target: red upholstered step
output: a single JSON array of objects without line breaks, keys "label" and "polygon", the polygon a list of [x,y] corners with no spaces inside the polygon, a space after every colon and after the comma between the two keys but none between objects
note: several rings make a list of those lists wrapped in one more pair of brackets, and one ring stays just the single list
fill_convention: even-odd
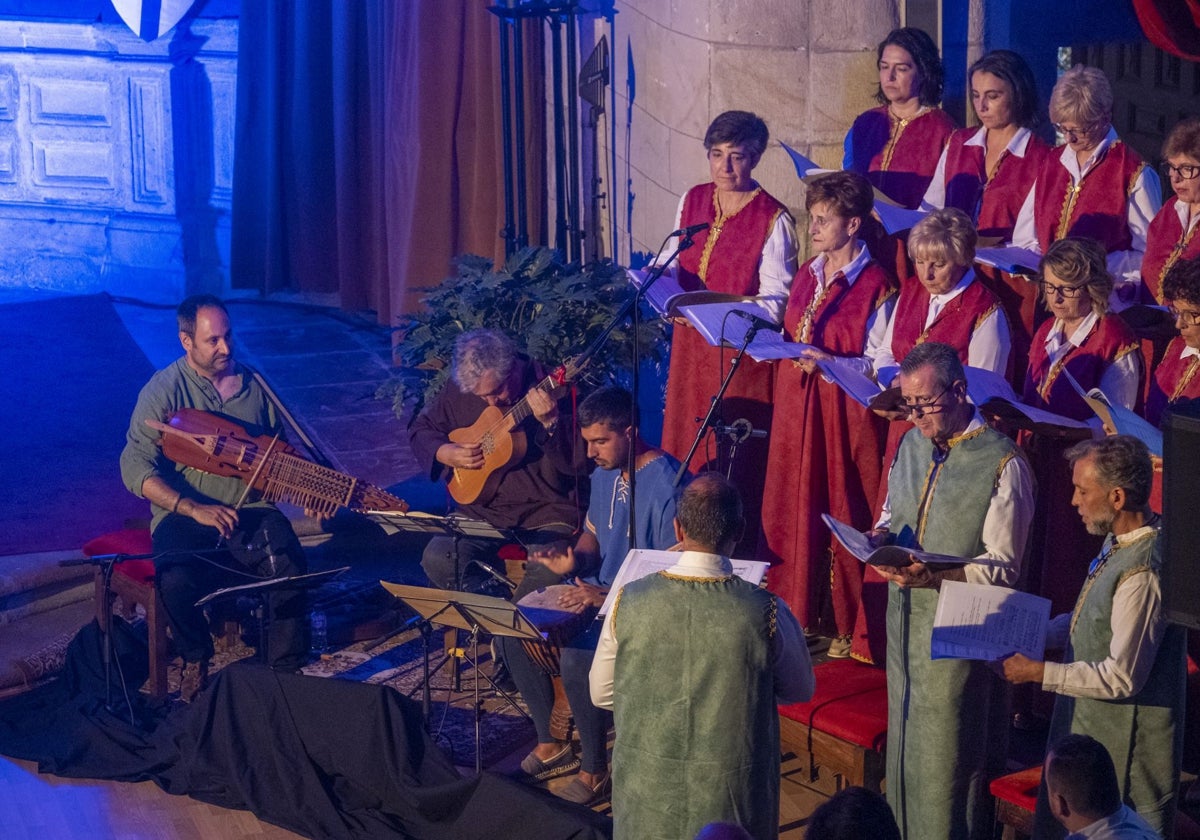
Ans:
[{"label": "red upholstered step", "polygon": [[867,749],[883,751],[886,744],[887,714],[886,674],[883,669],[849,659],[824,662],[814,667],[816,686],[814,697],[809,702],[778,706],[782,716]]},{"label": "red upholstered step", "polygon": [[[108,533],[89,540],[82,548],[83,555],[90,557],[112,554],[149,554],[152,550],[151,532],[147,529],[126,529]],[[152,580],[154,575],[154,566],[152,561],[148,559],[122,561],[114,567],[115,571],[143,583]]]},{"label": "red upholstered step", "polygon": [[991,781],[989,788],[992,795],[1023,809],[1033,812],[1036,806],[1037,793],[1041,778],[1042,769],[1041,764],[1033,767],[1000,777]]}]

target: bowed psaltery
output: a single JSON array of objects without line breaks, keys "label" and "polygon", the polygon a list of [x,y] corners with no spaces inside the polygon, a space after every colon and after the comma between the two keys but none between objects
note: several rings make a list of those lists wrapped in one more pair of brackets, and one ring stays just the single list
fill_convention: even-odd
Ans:
[{"label": "bowed psaltery", "polygon": [[408,506],[404,501],[364,481],[307,460],[277,435],[250,436],[243,427],[225,418],[198,409],[183,408],[169,416],[166,423],[148,420],[146,424],[162,433],[159,443],[164,455],[172,461],[203,472],[240,479],[267,501],[293,504],[319,515],[331,516],[340,506],[357,511],[390,511],[407,512]]}]

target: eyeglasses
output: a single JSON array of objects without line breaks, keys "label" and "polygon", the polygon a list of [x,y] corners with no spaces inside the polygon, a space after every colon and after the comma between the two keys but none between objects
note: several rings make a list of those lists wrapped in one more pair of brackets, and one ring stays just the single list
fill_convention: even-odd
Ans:
[{"label": "eyeglasses", "polygon": [[1060,296],[1064,299],[1070,300],[1081,296],[1089,285],[1086,283],[1072,286],[1068,285],[1057,285],[1044,281],[1039,281],[1039,285],[1045,296],[1048,299]]},{"label": "eyeglasses", "polygon": [[1185,326],[1195,326],[1200,325],[1200,312],[1179,310],[1172,305],[1168,305],[1167,310],[1173,320],[1180,322]]},{"label": "eyeglasses", "polygon": [[946,406],[939,403],[940,398],[952,389],[953,385],[949,385],[937,394],[928,398],[918,398],[919,402],[903,402],[901,407],[905,410],[906,415],[918,419],[946,411]]},{"label": "eyeglasses", "polygon": [[1068,127],[1062,124],[1056,123],[1052,123],[1053,128],[1060,134],[1072,141],[1078,141],[1081,137],[1085,137],[1089,135],[1097,128],[1097,124],[1090,124],[1080,127]]},{"label": "eyeglasses", "polygon": [[1171,180],[1176,176],[1181,180],[1185,181],[1194,179],[1200,175],[1200,166],[1196,165],[1190,165],[1174,166],[1168,163],[1163,163],[1160,170],[1166,179]]}]

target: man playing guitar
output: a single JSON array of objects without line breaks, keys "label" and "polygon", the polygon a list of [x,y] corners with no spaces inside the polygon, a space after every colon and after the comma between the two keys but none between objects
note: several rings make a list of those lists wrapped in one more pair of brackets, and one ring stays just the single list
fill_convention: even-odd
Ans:
[{"label": "man playing guitar", "polygon": [[[410,439],[417,461],[431,479],[447,478],[461,514],[502,529],[520,531],[524,542],[535,544],[559,543],[558,550],[578,531],[586,504],[588,462],[584,445],[577,432],[569,398],[541,366],[522,353],[508,337],[496,331],[481,329],[462,334],[455,343],[451,380],[413,421]],[[496,566],[498,545],[494,540],[437,536],[428,543],[421,564],[434,587],[480,591],[490,578],[479,565]],[[535,574],[527,577],[517,595],[557,580]]]}]

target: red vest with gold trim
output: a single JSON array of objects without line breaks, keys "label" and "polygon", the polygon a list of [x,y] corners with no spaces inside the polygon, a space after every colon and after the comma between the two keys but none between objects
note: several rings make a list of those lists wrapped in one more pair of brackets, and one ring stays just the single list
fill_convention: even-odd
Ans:
[{"label": "red vest with gold trim", "polygon": [[933,108],[901,126],[900,121],[892,122],[886,105],[863,113],[855,120],[851,132],[851,170],[864,175],[876,187],[895,202],[909,209],[915,209],[920,203],[934,175],[941,152],[955,127],[953,120],[943,111]]},{"label": "red vest with gold trim", "polygon": [[978,278],[972,281],[962,293],[944,306],[928,329],[924,327],[931,297],[917,278],[911,278],[903,284],[894,315],[892,353],[897,361],[903,360],[916,345],[928,341],[943,342],[957,350],[961,363],[967,365],[970,339],[978,325],[1000,305],[998,299]]},{"label": "red vest with gold trim", "polygon": [[1105,150],[1103,159],[1085,174],[1079,185],[1073,187],[1070,174],[1060,161],[1062,146],[1053,149],[1043,164],[1035,187],[1034,207],[1035,229],[1041,249],[1044,253],[1051,243],[1068,236],[1090,237],[1099,240],[1107,252],[1128,250],[1132,244],[1127,215],[1127,199],[1144,164],[1139,155],[1129,146],[1118,140]]},{"label": "red vest with gold trim", "polygon": [[1155,216],[1148,228],[1146,246],[1141,267],[1144,290],[1153,296],[1154,301],[1161,303],[1161,285],[1167,271],[1179,259],[1195,259],[1200,256],[1200,223],[1193,225],[1186,238],[1176,209],[1177,197],[1172,197]]},{"label": "red vest with gold trim", "polygon": [[1192,356],[1185,358],[1181,355],[1188,345],[1180,335],[1171,341],[1162,360],[1155,370],[1145,413],[1147,419],[1156,426],[1160,424],[1163,412],[1173,404],[1186,400],[1200,398],[1200,357]]},{"label": "red vest with gold trim", "polygon": [[[711,227],[694,236],[694,246],[680,253],[678,278],[685,291],[707,289],[718,292],[739,295],[754,295],[758,293],[759,282],[758,271],[763,249],[780,214],[786,212],[786,208],[761,188],[750,202],[733,215],[726,218],[720,226],[716,225],[715,186],[712,182],[691,188],[684,198],[681,216],[682,228],[707,221]],[[709,274],[708,265],[720,265],[720,271]]]},{"label": "red vest with gold trim", "polygon": [[[824,296],[813,306],[817,288],[816,279],[810,268],[815,258],[803,264],[794,279],[784,319],[785,334],[794,341],[804,341],[835,355],[848,356],[862,355],[866,345],[870,315],[896,292],[891,276],[874,261],[869,262],[860,273],[854,283],[847,288],[845,278],[838,274],[826,286]],[[800,334],[806,311],[812,307],[811,334],[802,338]]]},{"label": "red vest with gold trim", "polygon": [[1035,134],[1028,138],[1024,157],[1004,152],[992,180],[987,180],[985,148],[964,145],[979,129],[972,128],[956,131],[949,140],[945,173],[945,206],[959,208],[975,219],[979,235],[985,237],[998,237],[1006,241],[1011,238],[1017,215],[1051,148]]},{"label": "red vest with gold trim", "polygon": [[1074,390],[1070,382],[1060,373],[1065,367],[1085,391],[1098,386],[1105,371],[1113,362],[1127,354],[1140,351],[1140,342],[1119,315],[1109,314],[1098,320],[1081,346],[1071,348],[1053,367],[1046,352],[1045,341],[1055,323],[1055,319],[1048,319],[1038,330],[1030,347],[1029,364],[1022,401],[1027,404],[1078,420],[1088,420],[1095,414]]}]

